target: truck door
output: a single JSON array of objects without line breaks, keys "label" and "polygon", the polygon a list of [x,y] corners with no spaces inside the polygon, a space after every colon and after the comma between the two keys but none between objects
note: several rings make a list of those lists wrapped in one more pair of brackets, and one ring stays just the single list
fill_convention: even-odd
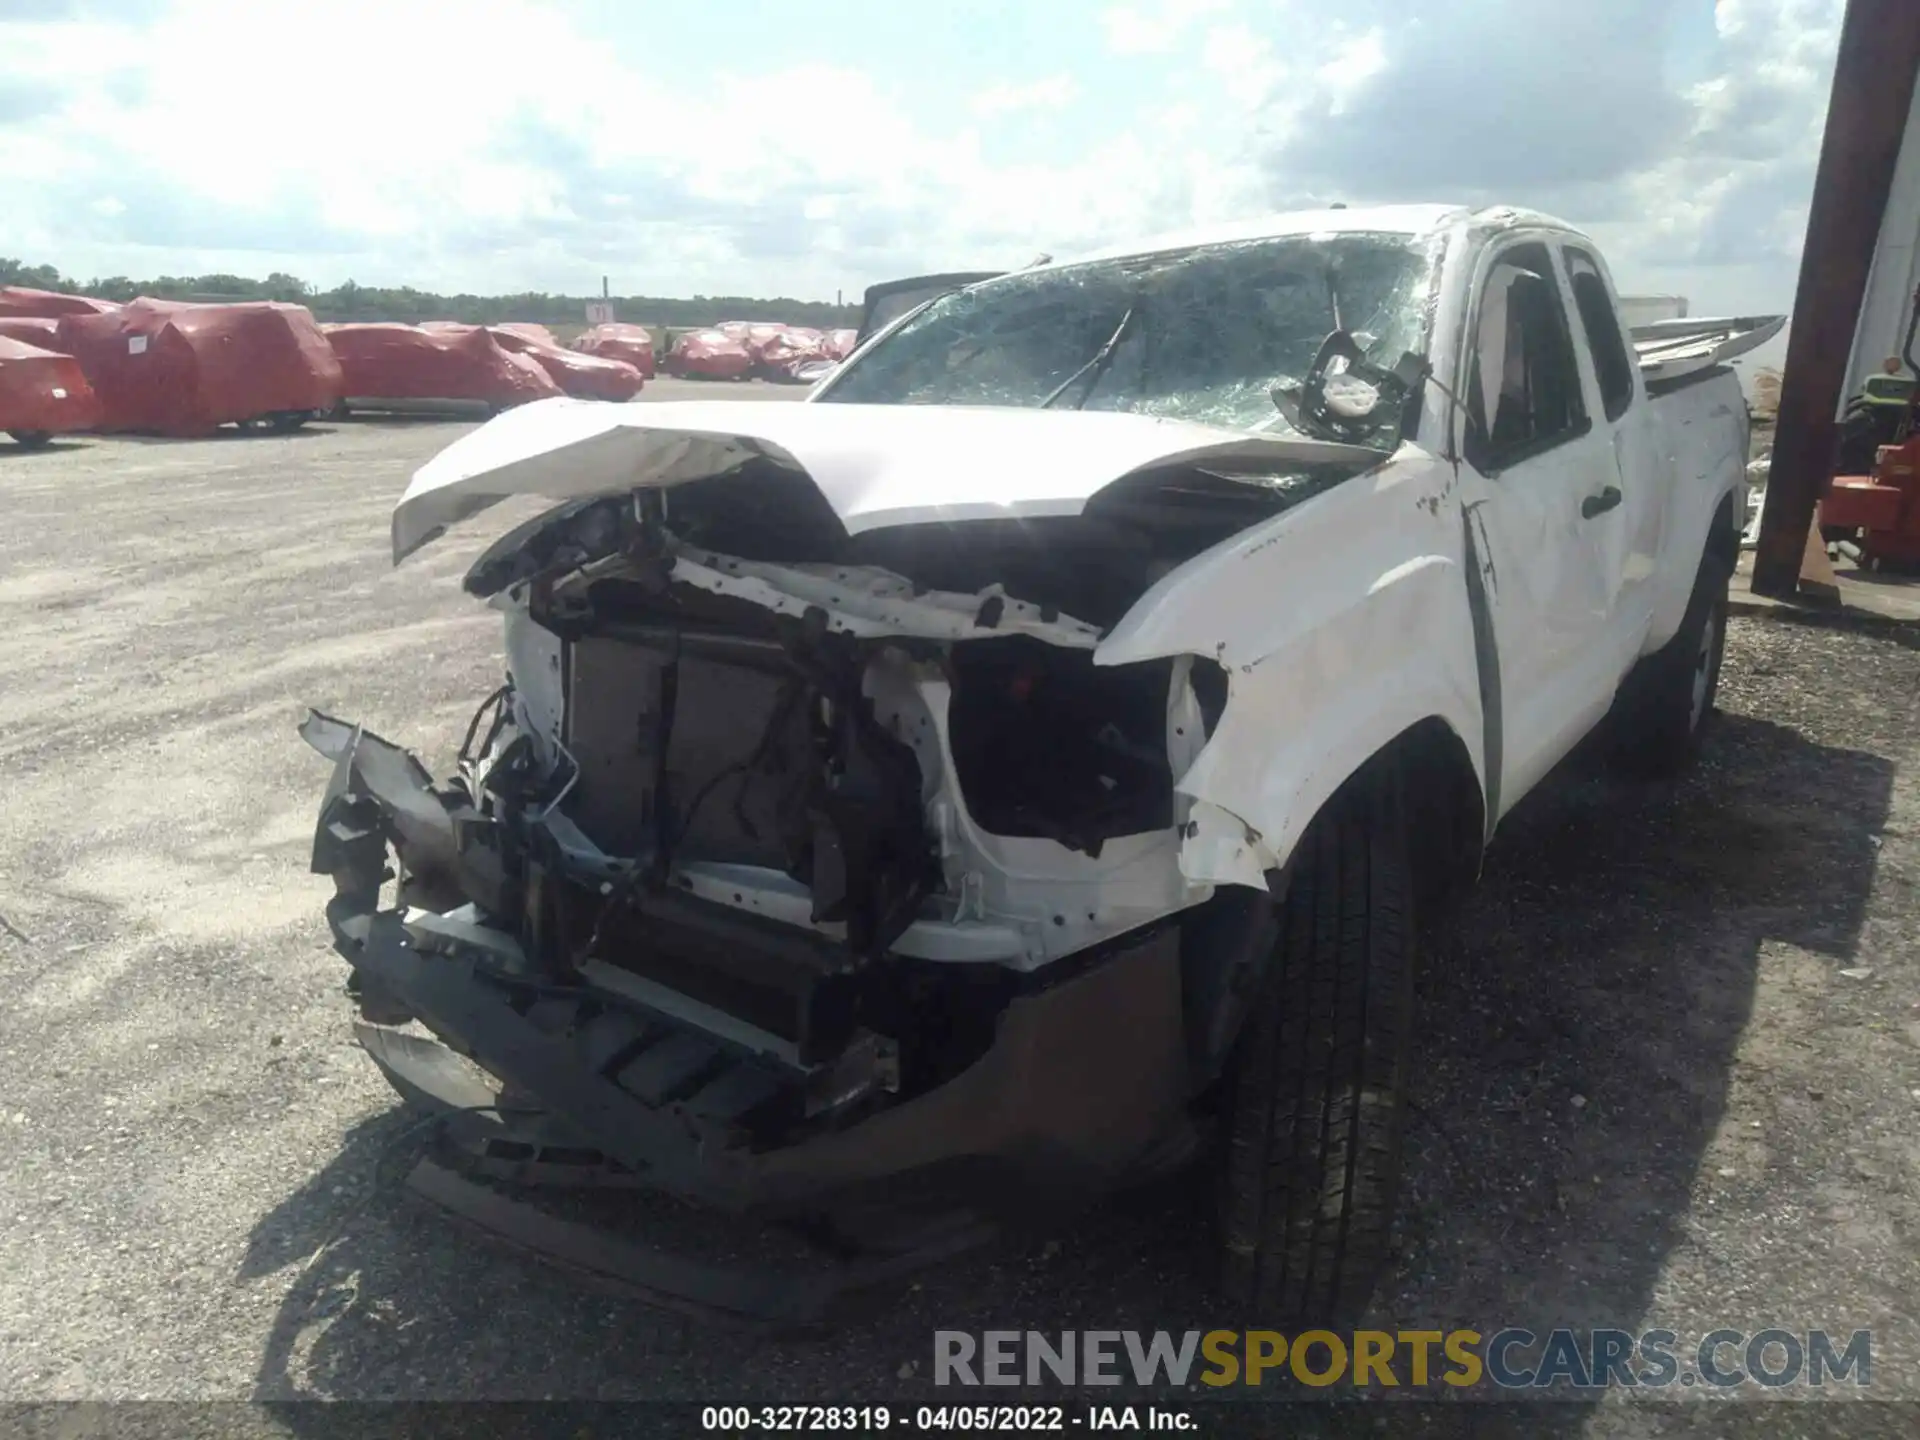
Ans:
[{"label": "truck door", "polygon": [[1489,735],[1498,752],[1497,816],[1534,785],[1606,713],[1617,677],[1611,632],[1620,586],[1622,548],[1615,542],[1624,498],[1611,430],[1595,422],[1574,341],[1564,280],[1546,241],[1516,239],[1483,256],[1466,335],[1464,422],[1460,449],[1472,474],[1465,484],[1468,533],[1481,575],[1478,601],[1490,610],[1498,670],[1498,729]]},{"label": "truck door", "polygon": [[1571,295],[1583,378],[1589,408],[1610,434],[1621,505],[1592,519],[1591,539],[1601,550],[1605,573],[1618,587],[1611,604],[1609,644],[1613,647],[1617,673],[1624,674],[1638,654],[1652,620],[1655,570],[1661,551],[1673,469],[1660,456],[1654,421],[1636,358],[1630,352],[1611,284],[1599,258],[1584,246],[1570,243],[1560,247]]}]

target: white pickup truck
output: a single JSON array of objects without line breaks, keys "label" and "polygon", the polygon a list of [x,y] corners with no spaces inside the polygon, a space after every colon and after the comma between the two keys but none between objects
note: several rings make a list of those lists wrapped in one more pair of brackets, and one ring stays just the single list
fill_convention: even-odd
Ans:
[{"label": "white pickup truck", "polygon": [[958,289],[894,320],[802,404],[544,402],[499,416],[421,468],[392,515],[395,562],[508,495],[563,502],[495,542],[464,585],[504,614],[508,681],[480,707],[448,779],[358,726],[315,713],[302,733],[335,767],[314,843],[365,1046],[405,1096],[446,1113],[447,1154],[415,1179],[452,1210],[652,1290],[732,1309],[813,1314],[831,1293],[583,1246],[502,1203],[474,1177],[644,1184],[731,1211],[786,1218],[882,1275],[986,1229],[1057,1215],[1113,1186],[1215,1155],[1223,1285],[1270,1320],[1336,1316],[1363,1302],[1388,1252],[1407,1098],[1416,917],[1474,878],[1501,817],[1603,721],[1621,760],[1657,772],[1687,760],[1712,709],[1740,518],[1748,416],[1728,358],[1769,338],[1779,319],[1679,320],[1623,332],[1609,272],[1592,240],[1548,217],[1506,209],[1389,208],[1290,215],[1039,266]]}]

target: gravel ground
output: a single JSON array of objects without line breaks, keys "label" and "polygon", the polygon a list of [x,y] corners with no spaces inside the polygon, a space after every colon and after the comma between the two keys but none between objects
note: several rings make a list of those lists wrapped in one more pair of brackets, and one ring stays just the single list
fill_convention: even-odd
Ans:
[{"label": "gravel ground", "polygon": [[[928,1275],[875,1316],[805,1341],[721,1334],[600,1294],[482,1245],[394,1192],[408,1119],[353,1042],[320,912],[329,887],[304,864],[324,768],[292,732],[307,703],[359,719],[440,764],[500,670],[495,617],[458,593],[463,566],[520,508],[470,527],[396,571],[386,564],[386,516],[409,471],[465,427],[420,423],[323,426],[292,437],[66,444],[33,456],[0,445],[0,807],[0,1049],[13,1063],[0,1103],[0,1400],[440,1398],[954,1401],[929,1383],[932,1330],[1234,1327],[1197,1281],[1206,1245],[1190,1187],[1120,1198],[1064,1235],[1013,1242]],[[1383,1328],[1618,1327],[1874,1330],[1873,1396],[1919,1398],[1920,971],[1915,968],[1920,656],[1917,638],[1740,618],[1732,626],[1718,728],[1702,768],[1676,787],[1632,786],[1575,768],[1549,782],[1503,826],[1481,887],[1429,947],[1404,1243],[1368,1321]],[[1532,1406],[1523,1433],[1664,1434],[1702,1406]],[[1805,1433],[1910,1433],[1920,1414],[1832,1404],[1788,1407]],[[298,1407],[273,1423],[317,1436],[327,1427]]]}]

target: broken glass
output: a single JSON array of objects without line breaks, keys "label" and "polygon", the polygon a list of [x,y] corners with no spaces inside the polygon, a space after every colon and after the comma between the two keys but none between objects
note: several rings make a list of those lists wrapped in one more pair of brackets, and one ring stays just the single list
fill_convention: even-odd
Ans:
[{"label": "broken glass", "polygon": [[[1353,332],[1368,361],[1390,369],[1405,351],[1424,349],[1425,307],[1433,260],[1415,237],[1395,234],[1345,233],[1265,239],[1020,272],[940,297],[845,369],[820,402],[1040,407],[1120,334],[1095,383],[1068,386],[1057,406],[1136,412],[1239,429],[1268,430],[1280,424],[1269,390],[1299,383],[1326,334],[1341,327]],[[1382,414],[1383,431],[1398,417]]]}]

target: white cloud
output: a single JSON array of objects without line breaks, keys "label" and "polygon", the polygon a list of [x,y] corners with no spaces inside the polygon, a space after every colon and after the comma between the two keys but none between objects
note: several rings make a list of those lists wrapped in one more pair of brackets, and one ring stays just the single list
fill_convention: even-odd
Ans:
[{"label": "white cloud", "polygon": [[[1413,20],[1392,0],[1346,0],[1342,27],[1293,64],[1258,107],[1259,152],[1268,202],[1279,205],[1314,199],[1510,202],[1547,210],[1594,229],[1608,247],[1623,285],[1688,290],[1698,305],[1784,307],[1790,300],[1844,0],[1719,0],[1713,30],[1690,37],[1711,52],[1688,60],[1706,78],[1683,89],[1668,84],[1659,51],[1678,14],[1668,0],[1571,0],[1546,8],[1525,0],[1435,0]],[[1241,39],[1217,34],[1206,49],[1242,55]]]},{"label": "white cloud", "polygon": [[[1670,86],[1658,55],[1672,0],[1430,0],[1344,0],[1336,9],[1281,0],[1137,0],[1061,22],[1061,52],[1032,58],[1039,79],[998,78],[988,57],[866,54],[857,42],[834,47],[841,60],[736,74],[639,67],[548,0],[333,0],[326,24],[260,0],[118,0],[150,13],[144,27],[113,23],[114,6],[40,5],[33,20],[0,1],[0,252],[86,274],[288,270],[316,282],[413,283],[442,290],[589,289],[604,272],[630,292],[828,294],[917,269],[1019,263],[1033,255],[1321,200],[1507,200],[1552,209],[1599,230],[1626,285],[1684,290],[1727,307],[1786,303],[1808,194],[1842,0],[1718,0],[1696,84]],[[934,74],[956,87],[946,108],[920,102],[915,87]],[[1081,37],[1096,21],[1113,58],[1089,52]],[[1022,122],[1045,114],[1050,146],[1036,145]]]},{"label": "white cloud", "polygon": [[1287,65],[1277,57],[1273,44],[1246,23],[1234,21],[1208,28],[1200,44],[1201,67],[1217,82],[1218,91],[1244,112],[1255,111],[1269,100],[1287,74]]},{"label": "white cloud", "polygon": [[1026,112],[1063,110],[1075,102],[1082,94],[1078,83],[1071,75],[1055,75],[1025,84],[999,83],[977,94],[971,102],[972,111],[985,118]]},{"label": "white cloud", "polygon": [[1204,18],[1230,8],[1231,0],[1136,0],[1132,3],[1112,7],[1102,14],[1101,21],[1108,48],[1117,54],[1134,55],[1158,53],[1174,47]]},{"label": "white cloud", "polygon": [[1332,59],[1318,68],[1317,76],[1329,95],[1328,113],[1335,117],[1345,114],[1350,96],[1387,68],[1387,57],[1381,29],[1375,27],[1340,47]]},{"label": "white cloud", "polygon": [[1821,142],[1842,0],[1718,0],[1716,16],[1721,42],[1719,72],[1686,92],[1687,122],[1669,152],[1631,176],[1622,188],[1624,213],[1604,230],[1609,241],[1646,269],[1675,274],[1688,282],[1723,286],[1731,276],[1768,285],[1770,304],[1790,301]]},{"label": "white cloud", "polygon": [[[187,256],[257,255],[315,279],[483,288],[581,285],[607,265],[625,270],[633,289],[733,291],[753,283],[831,294],[849,255],[918,246],[912,218],[947,210],[941,190],[982,191],[977,142],[967,131],[919,131],[869,73],[808,65],[769,75],[703,75],[657,86],[638,81],[604,46],[547,7],[524,0],[336,0],[323,27],[251,0],[179,0],[148,30],[49,24],[0,29],[0,95],[12,76],[55,72],[69,78],[60,103],[0,144],[0,250],[82,271],[91,265],[151,274]],[[381,54],[433,57],[406,77],[367,67],[364,36],[378,34]],[[121,202],[117,216],[93,207],[103,193]],[[1049,181],[1032,186],[1037,197],[1072,190]]]}]

